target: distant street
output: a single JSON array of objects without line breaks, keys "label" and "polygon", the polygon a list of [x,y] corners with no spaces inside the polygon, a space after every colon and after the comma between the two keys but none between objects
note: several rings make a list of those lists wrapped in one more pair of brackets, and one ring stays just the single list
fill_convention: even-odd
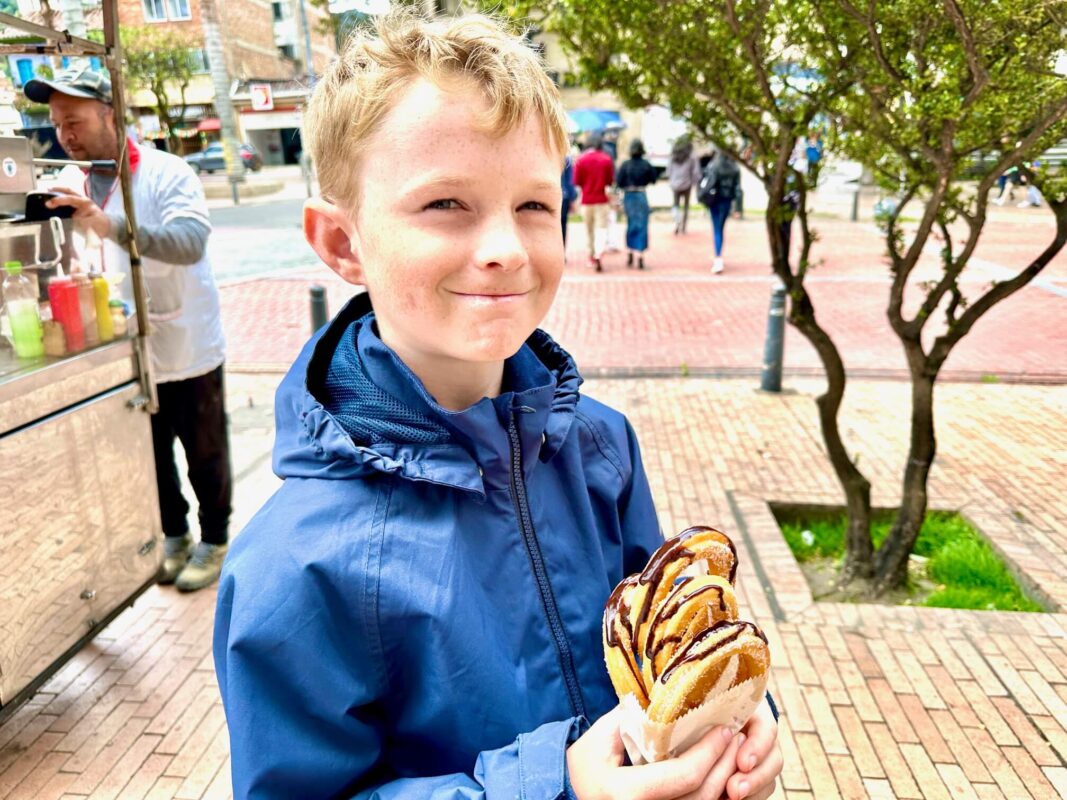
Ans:
[{"label": "distant street", "polygon": [[213,207],[210,212],[213,229],[209,242],[209,251],[217,282],[224,283],[286,271],[318,263],[317,257],[305,241],[301,232],[303,199],[288,198],[267,202],[247,202],[235,207]]}]

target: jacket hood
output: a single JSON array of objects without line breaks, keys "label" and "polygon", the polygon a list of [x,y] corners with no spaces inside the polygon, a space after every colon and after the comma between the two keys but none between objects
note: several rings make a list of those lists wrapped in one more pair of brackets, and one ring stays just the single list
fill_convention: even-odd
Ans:
[{"label": "jacket hood", "polygon": [[[449,486],[484,495],[484,471],[506,457],[508,423],[513,417],[524,453],[537,453],[541,460],[549,460],[562,445],[572,426],[582,380],[571,357],[543,331],[535,330],[517,354],[505,362],[505,390],[498,398],[486,398],[459,412],[441,408],[414,374],[378,337],[368,294],[364,293],[353,298],[330,323],[309,339],[277,390],[275,407],[276,427],[273,466],[278,477],[344,479],[380,473]],[[537,461],[527,458],[528,469]]]}]

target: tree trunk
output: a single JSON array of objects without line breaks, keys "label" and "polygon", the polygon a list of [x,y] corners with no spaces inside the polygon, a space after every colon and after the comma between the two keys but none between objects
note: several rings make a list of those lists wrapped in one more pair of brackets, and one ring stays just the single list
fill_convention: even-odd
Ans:
[{"label": "tree trunk", "polygon": [[918,342],[905,342],[912,378],[911,437],[902,490],[901,504],[890,533],[876,555],[874,592],[878,595],[906,584],[908,561],[924,520],[928,501],[927,487],[929,474],[936,452],[936,442],[933,413],[933,396],[936,374],[929,374],[928,362]]},{"label": "tree trunk", "polygon": [[[209,68],[214,90],[214,106],[219,119],[223,144],[226,154],[227,175],[232,184],[243,181],[243,167],[238,149],[237,130],[234,111],[230,95],[230,78],[225,60],[218,4],[215,0],[204,0],[201,4],[201,17]],[[236,200],[236,187],[234,187],[234,195]]]},{"label": "tree trunk", "polygon": [[[839,580],[840,585],[845,586],[856,580],[870,579],[874,573],[873,548],[870,530],[871,519],[870,484],[849,456],[840,435],[838,416],[846,385],[846,374],[840,354],[831,338],[816,320],[813,306],[801,280],[793,274],[788,262],[788,228],[780,222],[772,200],[766,214],[768,233],[772,243],[774,273],[786,284],[790,297],[789,322],[813,345],[823,365],[827,380],[826,392],[816,399],[823,438],[830,461],[844,492],[848,518],[844,558]],[[804,224],[801,234],[806,238],[812,235]]]}]

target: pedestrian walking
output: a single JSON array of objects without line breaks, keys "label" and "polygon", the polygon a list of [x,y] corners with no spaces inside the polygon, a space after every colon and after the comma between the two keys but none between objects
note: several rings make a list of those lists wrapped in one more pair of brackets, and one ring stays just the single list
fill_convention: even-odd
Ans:
[{"label": "pedestrian walking", "polygon": [[562,234],[564,246],[566,245],[568,221],[571,207],[578,194],[574,180],[574,159],[568,154],[565,158],[564,167],[561,176],[562,199],[561,214]]},{"label": "pedestrian walking", "polygon": [[[232,482],[223,381],[224,345],[217,292],[206,248],[211,227],[203,187],[191,167],[178,157],[150,147],[141,147],[125,136],[131,174],[131,190],[138,223],[137,238],[149,294],[150,350],[160,406],[152,421],[157,484],[165,543],[165,560],[158,582],[176,583],[178,590],[193,591],[215,582],[228,548]],[[33,79],[23,87],[28,100],[47,104],[60,146],[75,160],[121,160],[124,137],[115,129],[110,80],[90,68],[74,68],[51,80]],[[86,178],[83,194],[67,188],[53,187],[64,195],[47,202],[50,207],[71,206],[79,229],[93,232],[102,239],[104,268],[130,274],[122,193],[117,174],[94,171]],[[188,475],[199,505],[200,541],[194,548],[186,518],[190,508],[182,493],[174,452],[175,437],[182,443],[188,465]]]},{"label": "pedestrian walking", "polygon": [[590,265],[598,272],[602,271],[602,259],[607,242],[609,198],[606,191],[615,181],[614,167],[611,157],[604,152],[602,139],[599,134],[591,134],[588,139],[587,149],[580,155],[575,164],[574,181],[580,191],[580,196],[587,234],[587,243]]},{"label": "pedestrian walking", "polygon": [[644,255],[649,245],[649,221],[650,209],[645,188],[656,180],[656,170],[645,158],[645,149],[641,140],[635,139],[629,145],[630,158],[622,164],[618,174],[617,185],[623,193],[623,205],[627,220],[626,236],[627,256],[627,268],[633,267],[635,258],[638,269],[645,269]]},{"label": "pedestrian walking", "polygon": [[724,262],[722,256],[724,241],[724,229],[740,184],[740,169],[736,163],[720,150],[715,152],[704,172],[698,191],[698,198],[709,210],[712,223],[714,239],[714,257],[712,272],[716,274],[724,272]]},{"label": "pedestrian walking", "polygon": [[1014,195],[1015,187],[1022,185],[1022,178],[1018,166],[1012,166],[1005,171],[998,179],[998,184],[1000,191],[996,199],[992,202],[1001,207],[1007,201],[1009,202],[1014,200]]},{"label": "pedestrian walking", "polygon": [[[605,248],[606,253],[620,252],[624,235],[623,226],[619,220],[623,211],[621,198],[609,187],[609,198]],[[602,135],[604,152],[610,157],[613,165],[617,172],[618,166],[618,141],[622,126],[622,122],[610,121],[606,125]]]},{"label": "pedestrian walking", "polygon": [[674,235],[684,234],[686,230],[692,188],[699,183],[701,175],[699,160],[695,154],[691,139],[687,136],[681,136],[673,144],[671,156],[667,169],[667,178],[673,195],[672,210],[675,226]]}]

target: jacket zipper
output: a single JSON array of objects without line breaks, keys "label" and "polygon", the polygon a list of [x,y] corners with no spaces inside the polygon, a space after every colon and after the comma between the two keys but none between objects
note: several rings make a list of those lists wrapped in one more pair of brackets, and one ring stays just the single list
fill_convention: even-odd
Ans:
[{"label": "jacket zipper", "polygon": [[508,428],[511,456],[511,490],[516,512],[527,553],[538,588],[544,611],[557,651],[558,658],[574,716],[585,716],[584,704],[575,670],[572,651],[563,626],[529,510],[528,501],[522,467],[521,443],[513,410]]}]

